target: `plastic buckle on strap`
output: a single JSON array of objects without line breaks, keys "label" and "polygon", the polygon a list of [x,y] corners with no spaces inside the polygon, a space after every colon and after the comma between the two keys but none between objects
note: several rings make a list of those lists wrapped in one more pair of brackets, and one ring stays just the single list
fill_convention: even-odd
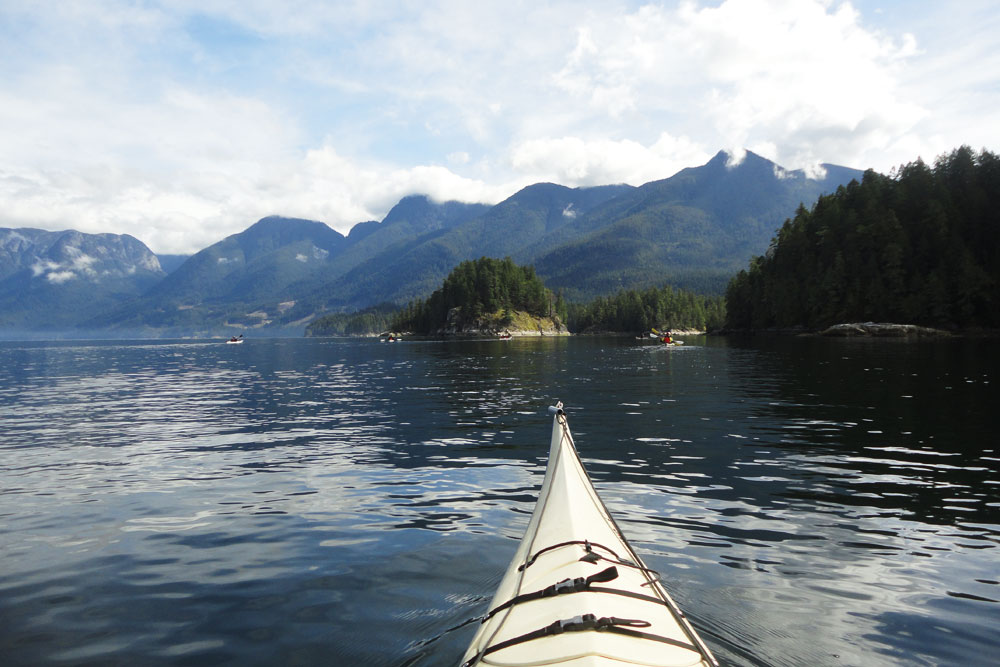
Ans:
[{"label": "plastic buckle on strap", "polygon": [[577,577],[579,578],[571,579],[567,578],[555,584],[555,594],[559,594],[578,591],[586,588],[586,580],[582,577]]},{"label": "plastic buckle on strap", "polygon": [[572,618],[559,621],[559,632],[572,631],[580,631],[595,628],[597,625],[597,617],[593,614],[584,614]]}]

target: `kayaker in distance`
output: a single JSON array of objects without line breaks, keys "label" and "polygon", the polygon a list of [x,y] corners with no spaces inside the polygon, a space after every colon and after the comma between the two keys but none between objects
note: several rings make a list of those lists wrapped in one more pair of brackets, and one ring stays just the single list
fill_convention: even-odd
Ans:
[{"label": "kayaker in distance", "polygon": [[669,331],[665,332],[663,336],[662,341],[664,344],[670,344],[673,342],[671,333]]}]

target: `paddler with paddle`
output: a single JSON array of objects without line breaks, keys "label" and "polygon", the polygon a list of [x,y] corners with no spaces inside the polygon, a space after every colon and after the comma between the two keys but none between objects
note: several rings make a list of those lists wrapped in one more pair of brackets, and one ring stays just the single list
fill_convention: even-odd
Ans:
[{"label": "paddler with paddle", "polygon": [[650,330],[655,334],[661,336],[661,343],[669,345],[673,343],[672,337],[670,332],[668,331],[662,334],[654,328]]}]

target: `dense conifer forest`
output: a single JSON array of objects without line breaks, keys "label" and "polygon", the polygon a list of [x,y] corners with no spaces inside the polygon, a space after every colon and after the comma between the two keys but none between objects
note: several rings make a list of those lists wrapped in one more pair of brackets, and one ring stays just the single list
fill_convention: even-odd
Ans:
[{"label": "dense conifer forest", "polygon": [[802,207],[781,227],[765,255],[756,258],[730,282],[726,295],[728,329],[758,329],[802,326],[819,328],[842,322],[867,321],[909,323],[950,328],[1000,327],[1000,305],[996,295],[1000,284],[1000,157],[985,150],[978,153],[965,146],[939,158],[931,168],[919,159],[884,176],[868,170],[860,183],[855,181],[818,200],[811,210]]},{"label": "dense conifer forest", "polygon": [[707,297],[667,286],[639,291],[635,290],[622,291],[612,297],[600,297],[586,304],[570,304],[569,309],[569,329],[574,332],[643,332],[655,328],[697,330],[702,331],[720,328],[725,320],[725,303],[723,297]]},{"label": "dense conifer forest", "polygon": [[325,315],[311,322],[306,328],[305,335],[310,337],[368,335],[385,331],[390,328],[393,319],[400,309],[394,304],[381,304],[360,311],[349,313],[334,313]]},{"label": "dense conifer forest", "polygon": [[477,260],[462,262],[446,277],[441,287],[433,292],[429,299],[413,301],[400,311],[392,323],[392,329],[423,334],[428,334],[450,325],[466,326],[484,317],[493,316],[498,325],[505,326],[513,322],[515,311],[523,311],[535,317],[554,317],[565,322],[565,305],[560,295],[556,296],[546,288],[531,266],[518,266],[509,257],[502,260],[484,257]]}]

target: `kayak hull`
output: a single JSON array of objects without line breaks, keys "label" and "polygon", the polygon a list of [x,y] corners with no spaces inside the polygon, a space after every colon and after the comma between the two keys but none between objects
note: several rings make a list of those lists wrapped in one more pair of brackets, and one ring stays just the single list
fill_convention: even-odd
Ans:
[{"label": "kayak hull", "polygon": [[[526,533],[496,592],[488,613],[463,658],[462,665],[568,665],[591,667],[617,665],[685,666],[718,664],[666,592],[654,572],[647,569],[625,539],[591,483],[575,449],[565,416],[560,409],[554,416],[549,460],[543,484]],[[545,590],[562,586],[562,592],[543,597],[531,597]],[[593,579],[594,583],[565,583],[565,579],[583,582]],[[549,627],[553,634],[538,634]]]}]

